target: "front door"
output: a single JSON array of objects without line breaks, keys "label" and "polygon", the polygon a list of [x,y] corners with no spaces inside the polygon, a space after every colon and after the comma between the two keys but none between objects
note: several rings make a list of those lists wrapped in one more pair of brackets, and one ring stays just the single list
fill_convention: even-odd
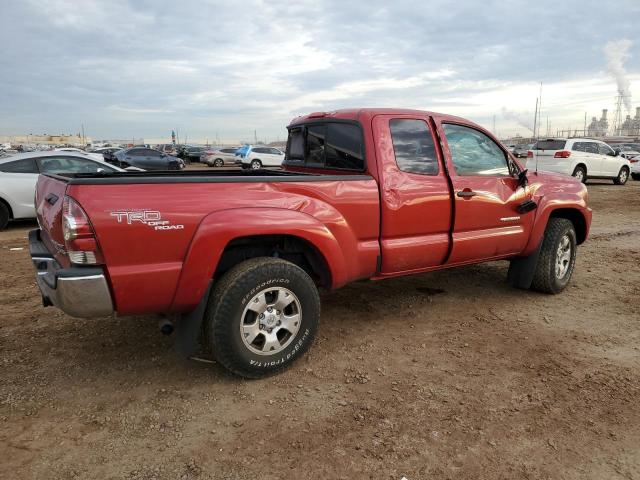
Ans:
[{"label": "front door", "polygon": [[451,123],[442,123],[439,127],[443,141],[445,153],[454,192],[455,217],[452,237],[453,245],[447,264],[452,264],[504,256],[521,252],[529,239],[534,212],[522,214],[516,209],[528,196],[523,187],[517,188],[517,178],[512,171],[515,167],[506,151],[487,134],[473,126]]}]

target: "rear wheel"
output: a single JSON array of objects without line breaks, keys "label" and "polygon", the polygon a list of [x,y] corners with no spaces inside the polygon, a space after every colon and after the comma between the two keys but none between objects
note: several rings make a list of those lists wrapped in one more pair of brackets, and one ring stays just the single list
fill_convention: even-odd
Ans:
[{"label": "rear wheel", "polygon": [[6,228],[10,219],[10,213],[8,208],[4,203],[0,202],[0,230],[2,230]]},{"label": "rear wheel", "polygon": [[213,166],[216,167],[222,167],[224,165],[224,161],[223,160],[218,158],[218,159],[215,160]]},{"label": "rear wheel", "polygon": [[582,183],[585,183],[586,179],[587,179],[586,170],[584,167],[579,165],[580,166],[576,166],[572,175],[574,177]]},{"label": "rear wheel", "polygon": [[616,185],[625,185],[629,177],[629,171],[628,167],[624,166],[620,169],[620,171],[617,177],[613,180]]},{"label": "rear wheel", "polygon": [[572,275],[575,264],[577,240],[575,230],[571,221],[563,218],[550,218],[546,228],[532,284],[533,289],[541,292],[555,294],[561,292],[567,285]]},{"label": "rear wheel", "polygon": [[268,257],[258,257],[238,264],[224,275],[213,291],[204,318],[204,329],[205,343],[219,363],[232,372],[245,378],[258,378],[271,374],[288,366],[303,354],[311,345],[318,327],[320,314],[320,301],[317,289],[309,275],[297,265],[284,260]]}]

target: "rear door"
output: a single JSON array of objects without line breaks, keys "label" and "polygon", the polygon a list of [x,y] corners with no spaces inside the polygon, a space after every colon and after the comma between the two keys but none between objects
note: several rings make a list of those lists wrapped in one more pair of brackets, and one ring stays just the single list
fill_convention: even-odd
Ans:
[{"label": "rear door", "polygon": [[381,228],[380,239],[382,255],[380,271],[384,274],[414,271],[442,265],[446,258],[450,247],[449,235],[452,224],[451,194],[440,152],[436,147],[436,139],[429,116],[417,114],[413,115],[376,115],[372,121],[376,151],[381,200]]},{"label": "rear door", "polygon": [[454,193],[455,215],[452,237],[453,245],[447,263],[450,264],[487,259],[521,252],[528,240],[534,213],[520,214],[516,208],[528,197],[522,187],[517,188],[517,177],[513,175],[515,167],[507,153],[495,140],[475,126],[455,123],[441,123],[439,127]]}]

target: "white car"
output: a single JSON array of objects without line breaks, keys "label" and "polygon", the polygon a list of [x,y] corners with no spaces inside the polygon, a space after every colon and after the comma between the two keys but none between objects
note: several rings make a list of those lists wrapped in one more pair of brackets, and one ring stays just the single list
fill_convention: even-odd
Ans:
[{"label": "white car", "polygon": [[98,161],[103,161],[104,159],[102,153],[90,153],[85,151],[78,148],[70,147],[60,147],[62,148],[57,148],[52,151],[57,152],[64,152],[77,153]]},{"label": "white car", "polygon": [[285,155],[281,150],[271,147],[250,147],[245,155],[241,157],[241,163],[243,168],[259,169],[263,167],[278,167],[282,165]]},{"label": "white car", "polygon": [[530,171],[538,170],[556,172],[574,176],[583,183],[588,179],[611,179],[616,185],[624,185],[628,180],[631,170],[630,162],[604,142],[596,140],[583,138],[567,139],[558,138],[554,139],[538,140],[528,153],[526,167]]},{"label": "white car", "polygon": [[50,151],[46,152],[33,152],[17,154],[0,159],[0,230],[4,229],[10,220],[35,217],[34,199],[36,182],[40,173],[84,173],[107,172],[122,172],[123,170],[108,163],[90,158],[85,155],[74,152],[60,151]]}]

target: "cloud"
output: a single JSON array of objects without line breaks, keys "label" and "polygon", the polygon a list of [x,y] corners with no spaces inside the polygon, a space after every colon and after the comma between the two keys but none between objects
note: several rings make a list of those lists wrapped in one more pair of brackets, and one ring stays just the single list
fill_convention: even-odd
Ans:
[{"label": "cloud", "polygon": [[[544,82],[543,114],[556,123],[579,122],[587,109],[611,108],[618,86],[606,74],[606,62],[601,47],[621,32],[634,31],[640,5],[634,0],[584,4],[579,1],[530,3],[488,0],[481,5],[469,0],[452,3],[444,0],[420,2],[397,0],[392,3],[376,0],[346,2],[341,0],[283,2],[231,1],[106,0],[100,1],[34,0],[6,3],[0,23],[0,44],[11,46],[0,50],[0,133],[16,134],[28,131],[75,131],[82,122],[93,137],[161,137],[178,127],[192,138],[211,138],[217,131],[225,140],[252,137],[254,128],[265,138],[283,137],[289,119],[308,111],[363,106],[395,106],[439,110],[490,124],[494,114],[502,132],[524,131],[515,120],[501,114],[501,108],[518,112],[533,111],[540,81]],[[638,82],[640,55],[631,56],[625,65],[630,83]],[[589,13],[558,28],[558,19],[573,18],[576,8]],[[601,26],[615,24],[615,32]]]}]

